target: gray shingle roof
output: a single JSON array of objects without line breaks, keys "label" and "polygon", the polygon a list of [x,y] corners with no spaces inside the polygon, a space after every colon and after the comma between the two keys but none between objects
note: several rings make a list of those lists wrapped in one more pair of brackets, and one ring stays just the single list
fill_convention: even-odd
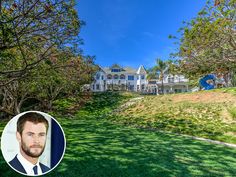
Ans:
[{"label": "gray shingle roof", "polygon": [[133,68],[129,67],[124,67],[122,71],[121,69],[121,72],[111,72],[111,68],[109,67],[103,67],[105,68],[101,68],[105,71],[106,74],[119,74],[117,73],[122,74],[136,74],[137,70]]}]

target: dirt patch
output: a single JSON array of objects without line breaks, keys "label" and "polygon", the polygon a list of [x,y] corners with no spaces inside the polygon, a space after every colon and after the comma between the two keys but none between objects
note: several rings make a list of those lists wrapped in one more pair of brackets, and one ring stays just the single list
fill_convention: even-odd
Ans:
[{"label": "dirt patch", "polygon": [[221,117],[223,122],[227,124],[229,124],[236,123],[236,122],[229,113],[226,107],[221,113]]},{"label": "dirt patch", "polygon": [[192,94],[187,94],[175,95],[172,97],[172,101],[175,102],[182,102],[186,101],[196,103],[200,102],[203,103],[230,103],[230,102],[234,104],[236,103],[236,96],[233,95],[229,93],[217,92],[200,92]]}]

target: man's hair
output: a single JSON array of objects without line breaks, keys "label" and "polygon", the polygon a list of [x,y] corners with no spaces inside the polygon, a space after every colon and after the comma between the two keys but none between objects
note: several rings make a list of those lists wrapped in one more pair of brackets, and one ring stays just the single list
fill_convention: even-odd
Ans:
[{"label": "man's hair", "polygon": [[17,133],[18,131],[21,135],[24,128],[24,124],[25,126],[26,121],[32,122],[36,124],[40,123],[44,123],[46,127],[46,132],[48,129],[48,122],[44,116],[38,113],[34,112],[30,112],[26,113],[19,117],[19,118],[17,122]]}]

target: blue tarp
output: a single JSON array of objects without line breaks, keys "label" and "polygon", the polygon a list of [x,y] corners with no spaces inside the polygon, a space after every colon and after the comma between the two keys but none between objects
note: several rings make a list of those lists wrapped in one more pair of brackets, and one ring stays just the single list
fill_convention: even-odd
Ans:
[{"label": "blue tarp", "polygon": [[209,74],[200,79],[199,84],[202,85],[200,86],[204,88],[204,90],[210,90],[215,88],[215,85],[214,84],[210,84],[206,81],[211,80],[215,81],[216,77],[214,74]]}]

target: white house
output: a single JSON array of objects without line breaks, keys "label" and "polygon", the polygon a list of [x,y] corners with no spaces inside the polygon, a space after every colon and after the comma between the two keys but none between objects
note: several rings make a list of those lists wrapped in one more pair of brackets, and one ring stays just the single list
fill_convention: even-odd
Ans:
[{"label": "white house", "polygon": [[[187,79],[182,75],[174,75],[170,73],[169,72],[168,67],[164,70],[163,85],[163,92],[164,94],[173,93],[178,93],[191,91],[189,89],[189,80]],[[162,81],[158,79],[153,79],[148,81],[147,92],[152,93],[154,93],[158,94],[162,93]]]},{"label": "white house", "polygon": [[97,72],[95,76],[94,81],[91,85],[91,90],[95,92],[98,92],[110,90],[136,91],[136,92],[140,91],[144,92],[146,87],[148,83],[147,80],[147,73],[144,67],[141,65],[137,70],[129,67],[122,67],[116,64],[115,64],[110,67],[101,68]]},{"label": "white house", "polygon": [[[122,67],[116,64],[115,64],[110,67],[100,68],[95,75],[94,80],[90,87],[93,92],[101,92],[109,90],[132,91],[152,94],[156,94],[161,93],[162,81],[158,80],[159,79],[153,80],[147,80],[147,72],[145,68],[141,65],[138,69],[134,69],[129,67]],[[164,72],[163,87],[164,85],[164,94],[169,93],[174,93],[185,92],[189,91],[188,84],[188,80],[182,75],[173,75],[168,72],[168,67]]]}]

